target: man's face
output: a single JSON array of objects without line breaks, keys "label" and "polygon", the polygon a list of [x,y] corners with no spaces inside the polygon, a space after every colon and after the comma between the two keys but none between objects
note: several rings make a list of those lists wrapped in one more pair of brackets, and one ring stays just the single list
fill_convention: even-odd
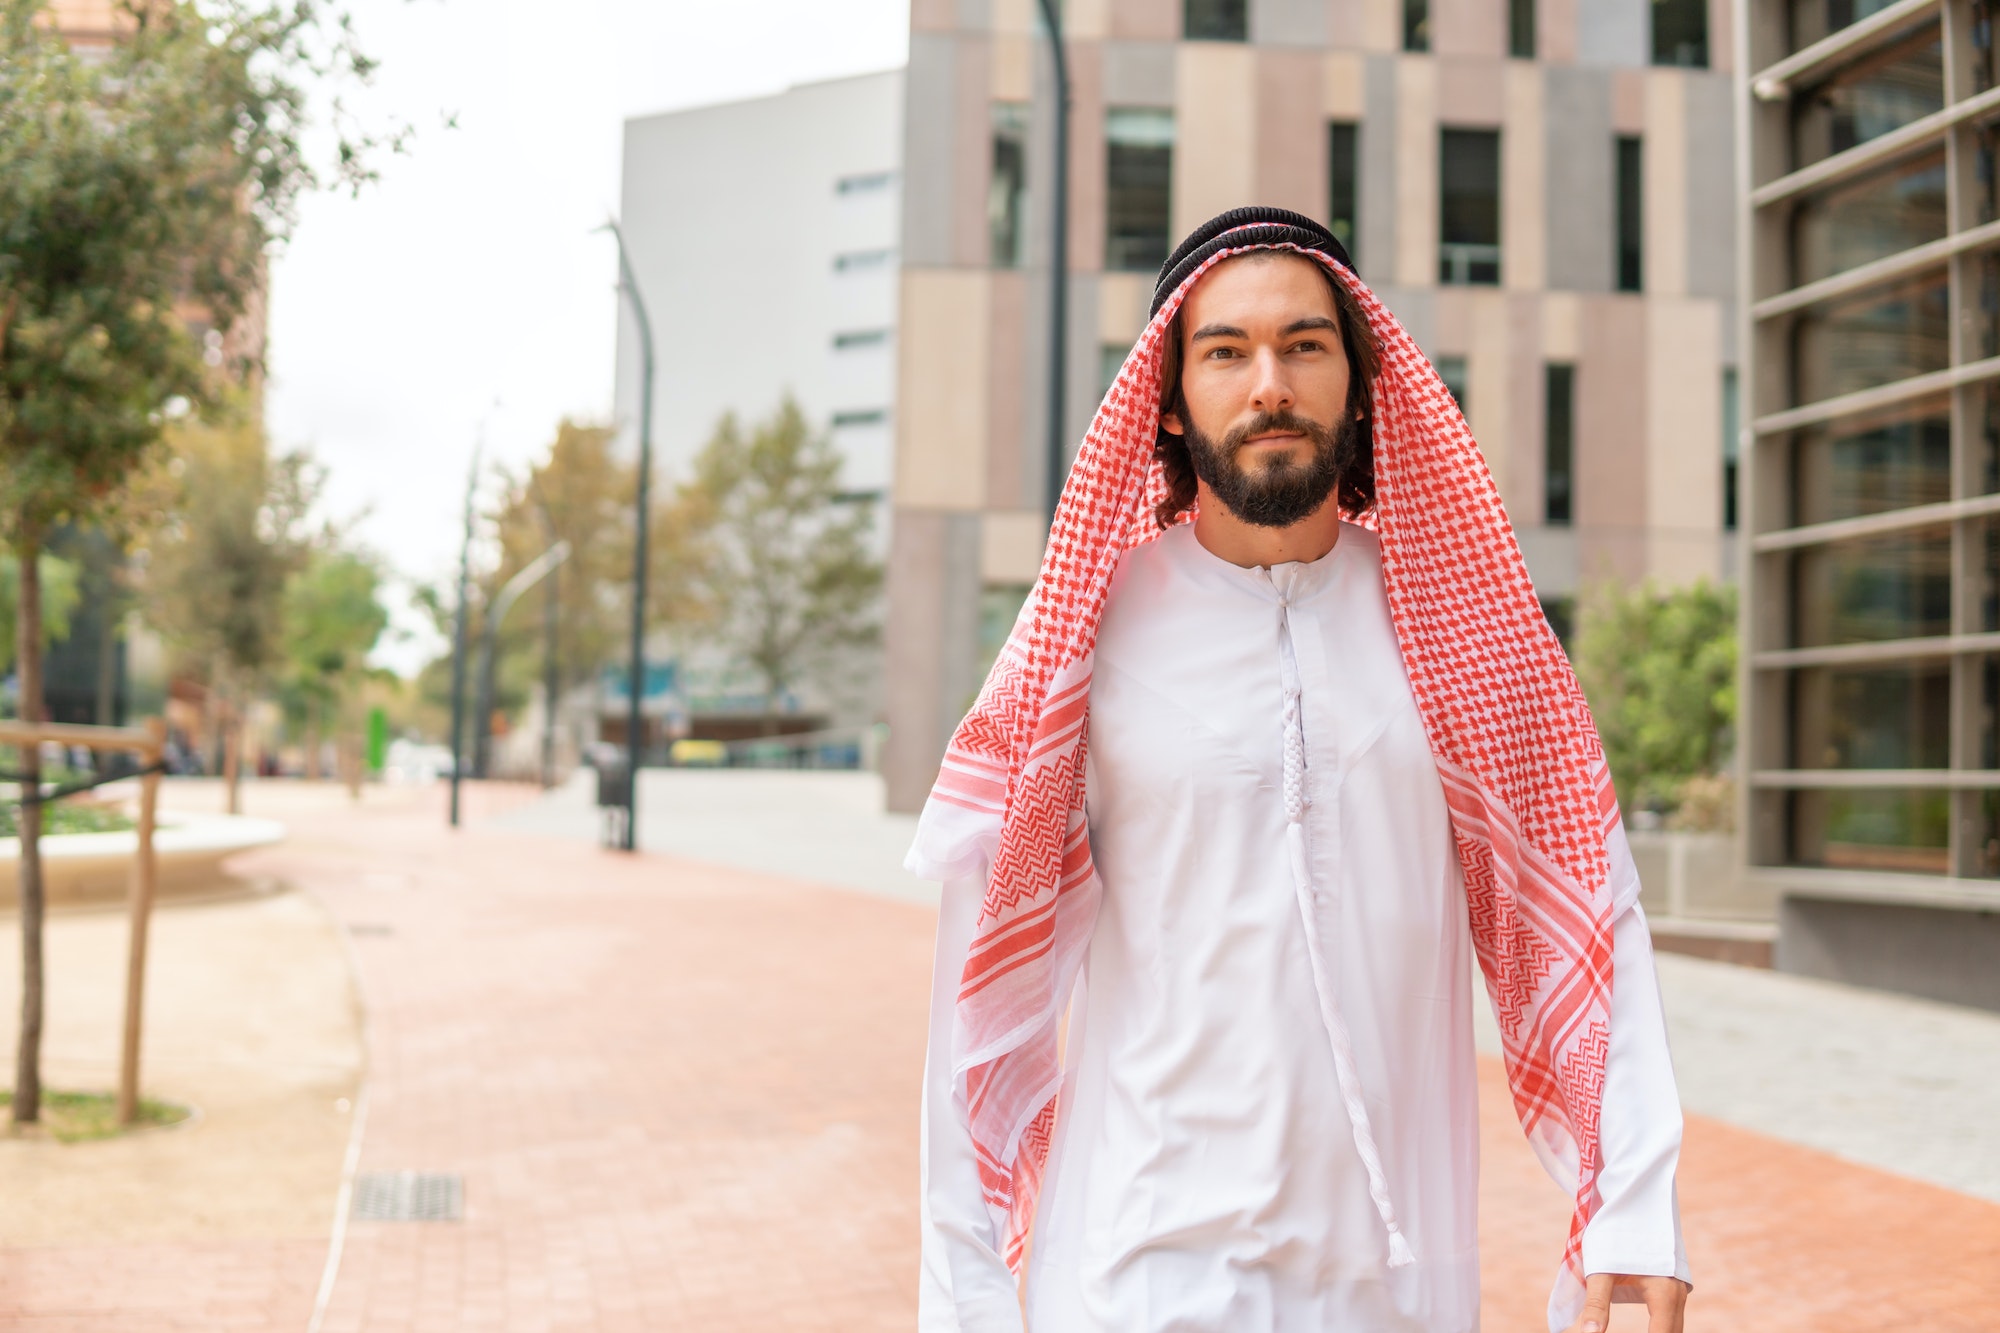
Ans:
[{"label": "man's face", "polygon": [[1339,479],[1335,455],[1342,436],[1358,427],[1348,414],[1350,370],[1341,340],[1335,300],[1316,262],[1290,253],[1239,256],[1214,267],[1189,294],[1181,310],[1184,414],[1166,413],[1163,428],[1186,437],[1196,477],[1239,519],[1259,526],[1283,528],[1309,517],[1331,495]]}]

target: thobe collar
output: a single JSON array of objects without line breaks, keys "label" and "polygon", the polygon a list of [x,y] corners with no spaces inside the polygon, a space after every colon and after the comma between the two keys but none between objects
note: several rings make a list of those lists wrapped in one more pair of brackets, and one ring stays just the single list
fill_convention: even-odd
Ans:
[{"label": "thobe collar", "polygon": [[1182,524],[1158,538],[1173,556],[1177,569],[1199,585],[1225,592],[1250,596],[1272,603],[1307,600],[1328,589],[1348,563],[1356,531],[1343,522],[1341,536],[1332,549],[1314,561],[1286,562],[1267,567],[1238,565],[1210,552],[1198,539],[1193,524]]}]

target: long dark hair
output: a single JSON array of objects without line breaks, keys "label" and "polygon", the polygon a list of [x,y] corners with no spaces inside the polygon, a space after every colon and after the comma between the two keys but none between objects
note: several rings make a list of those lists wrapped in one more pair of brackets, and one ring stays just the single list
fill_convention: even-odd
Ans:
[{"label": "long dark hair", "polygon": [[[1357,300],[1332,273],[1313,260],[1332,292],[1350,374],[1346,415],[1358,419],[1354,429],[1343,433],[1345,443],[1336,459],[1340,469],[1335,498],[1343,512],[1357,516],[1374,504],[1372,385],[1380,366],[1379,345]],[[1168,495],[1154,509],[1154,519],[1162,529],[1169,528],[1197,496],[1197,482],[1186,437],[1160,429],[1154,447],[1169,488]],[[1182,385],[1183,308],[1174,315],[1163,340],[1161,370],[1161,410],[1189,421]]]}]

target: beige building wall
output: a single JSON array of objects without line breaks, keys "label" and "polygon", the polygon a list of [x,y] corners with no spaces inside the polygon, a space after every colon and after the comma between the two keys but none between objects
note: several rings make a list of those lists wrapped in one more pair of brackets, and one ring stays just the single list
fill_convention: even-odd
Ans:
[{"label": "beige building wall", "polygon": [[982,270],[911,270],[904,271],[899,317],[898,422],[895,485],[896,502],[919,508],[974,511],[985,508],[989,489],[986,466],[989,429],[992,275]]}]

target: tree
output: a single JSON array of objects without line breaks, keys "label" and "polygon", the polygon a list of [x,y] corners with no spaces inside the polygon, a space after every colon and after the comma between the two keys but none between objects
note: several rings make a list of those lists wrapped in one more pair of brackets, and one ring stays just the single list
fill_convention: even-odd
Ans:
[{"label": "tree", "polygon": [[[566,687],[610,661],[622,641],[624,609],[630,602],[619,593],[630,582],[634,469],[616,454],[612,428],[564,419],[559,425],[546,458],[523,475],[510,478],[494,520],[500,551],[499,563],[481,581],[481,604],[488,606],[504,583],[560,539],[570,542],[571,556],[553,575],[558,601],[558,659],[554,665],[551,710]],[[541,617],[518,614],[499,638],[503,683],[535,678],[540,663]]]},{"label": "tree", "polygon": [[1690,780],[1717,777],[1727,764],[1736,709],[1736,590],[1704,582],[1666,592],[1647,584],[1625,589],[1606,584],[1586,598],[1574,656],[1577,674],[1591,705],[1624,809],[1669,812],[1679,806]]},{"label": "tree", "polygon": [[335,547],[315,549],[284,591],[283,632],[290,690],[308,712],[308,752],[313,756],[309,771],[317,773],[317,751],[330,716],[344,744],[350,745],[359,732],[353,706],[366,669],[366,659],[389,622],[380,598],[381,574],[372,560],[360,553]]},{"label": "tree", "polygon": [[695,631],[755,670],[770,710],[804,681],[820,676],[842,652],[874,642],[878,632],[875,614],[884,571],[866,545],[872,517],[866,504],[845,504],[840,486],[841,459],[825,435],[812,432],[796,403],[787,397],[772,416],[745,436],[733,416],[725,416],[696,460],[693,480],[680,488],[667,530],[670,540],[682,529],[689,558],[690,597],[706,614]]},{"label": "tree", "polygon": [[[79,59],[42,18],[43,0],[0,0],[0,535],[13,549],[20,571],[17,624],[21,717],[42,721],[40,553],[50,529],[65,521],[115,522],[126,483],[158,446],[170,405],[211,402],[229,376],[204,364],[204,334],[227,336],[261,291],[265,249],[291,226],[296,195],[316,181],[300,142],[305,79],[343,73],[365,78],[371,68],[317,0],[259,5],[248,0],[132,0],[121,9],[122,40],[106,53]],[[23,999],[12,1114],[17,1123],[39,1119],[43,978],[40,806],[22,807],[20,849]],[[366,179],[369,141],[342,135],[336,170],[350,184]],[[35,747],[25,747],[20,764],[31,786],[40,779]]]},{"label": "tree", "polygon": [[176,466],[171,470],[166,520],[151,542],[146,578],[151,622],[179,652],[190,674],[205,681],[219,701],[229,812],[239,813],[243,707],[281,658],[286,584],[305,563],[309,546],[304,526],[317,489],[317,475],[303,451],[272,456],[262,429],[240,409],[217,424],[187,423],[169,432]]},{"label": "tree", "polygon": [[[44,553],[39,558],[38,584],[41,594],[42,641],[45,646],[67,638],[72,614],[79,599],[79,572],[75,563]],[[0,551],[0,671],[14,666],[19,628],[16,621],[20,584],[18,559]]]}]

